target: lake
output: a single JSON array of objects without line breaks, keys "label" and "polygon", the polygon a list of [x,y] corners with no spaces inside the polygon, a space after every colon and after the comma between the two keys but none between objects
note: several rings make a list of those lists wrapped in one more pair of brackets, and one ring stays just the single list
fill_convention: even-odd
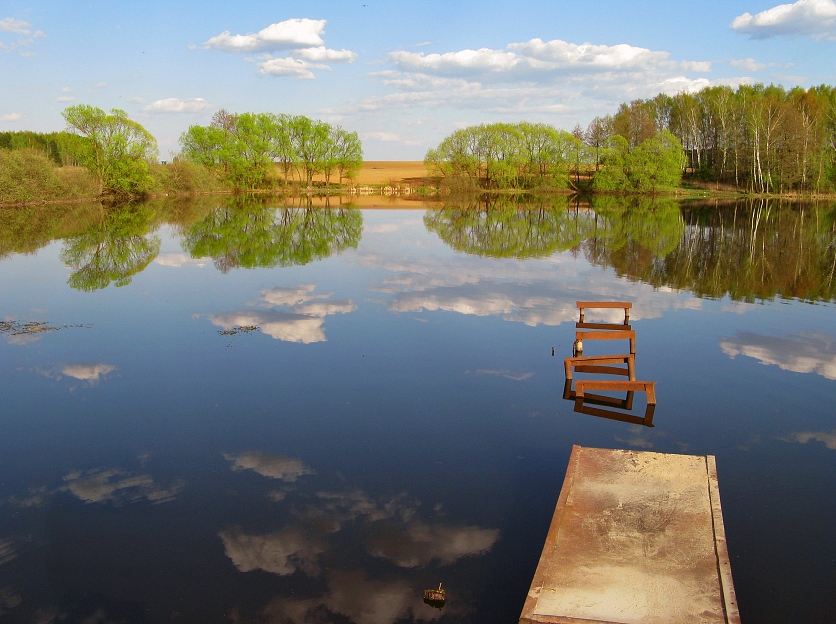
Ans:
[{"label": "lake", "polygon": [[[572,445],[716,456],[729,553],[743,622],[831,622],[836,611],[836,496],[836,205],[769,202],[688,203],[600,198],[593,205],[567,198],[464,198],[389,209],[385,198],[362,210],[346,199],[266,198],[206,197],[106,207],[95,205],[0,209],[0,620],[11,622],[269,622],[281,623],[514,622],[519,616],[559,494]],[[578,300],[631,300],[638,378],[657,382],[653,427],[576,412],[564,395],[563,358],[571,356]],[[442,610],[423,603],[423,591],[443,582],[448,595]],[[584,354],[625,353],[626,343],[589,343]],[[645,414],[639,394],[630,415]],[[620,310],[599,319],[619,322]]]}]

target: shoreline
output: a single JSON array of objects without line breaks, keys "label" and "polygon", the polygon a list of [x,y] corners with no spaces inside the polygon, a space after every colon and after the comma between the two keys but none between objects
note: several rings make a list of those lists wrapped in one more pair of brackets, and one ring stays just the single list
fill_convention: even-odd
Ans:
[{"label": "shoreline", "polygon": [[[93,202],[112,203],[220,195],[284,195],[326,197],[358,197],[407,198],[411,201],[449,197],[450,193],[440,192],[436,185],[438,179],[431,176],[423,161],[365,161],[356,178],[349,184],[333,184],[326,188],[324,176],[314,176],[314,182],[318,185],[310,190],[303,188],[301,183],[294,181],[283,187],[242,191],[230,189],[208,191],[159,193],[122,199],[109,196],[97,196],[34,200],[26,202],[0,203],[0,208],[29,207]],[[764,194],[732,189],[707,188],[710,184],[685,181],[683,185],[672,191],[655,194],[654,196],[682,200],[712,200],[773,199],[795,201],[836,201],[836,193],[814,194],[797,193]],[[534,196],[557,195],[573,195],[587,198],[611,196],[618,197],[649,196],[641,193],[611,193],[566,189],[551,190],[479,189],[466,193],[452,193],[454,195],[530,195]]]}]

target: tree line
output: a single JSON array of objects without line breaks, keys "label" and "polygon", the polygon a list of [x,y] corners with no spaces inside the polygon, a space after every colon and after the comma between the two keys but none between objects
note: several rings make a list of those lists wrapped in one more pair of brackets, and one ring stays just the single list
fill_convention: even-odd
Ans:
[{"label": "tree line", "polygon": [[798,87],[787,90],[779,85],[740,85],[736,90],[727,86],[707,87],[695,93],[682,93],[672,96],[660,94],[651,99],[622,103],[615,115],[595,118],[582,133],[586,145],[593,153],[596,167],[611,145],[612,136],[621,136],[632,150],[663,130],[672,133],[683,146],[688,172],[698,179],[756,193],[827,192],[836,189],[836,88],[826,85],[805,89]]},{"label": "tree line", "polygon": [[[127,197],[160,192],[185,192],[266,188],[297,181],[311,188],[314,176],[323,175],[327,187],[335,177],[341,184],[344,178],[354,178],[362,165],[362,145],[356,132],[349,132],[340,127],[306,117],[263,113],[232,114],[222,109],[215,114],[209,126],[191,126],[180,138],[181,152],[169,163],[160,163],[156,139],[140,124],[119,109],[107,111],[82,103],[65,109],[62,114],[67,124],[67,131],[49,133],[21,132],[0,132],[0,204],[55,199],[62,197],[107,196]],[[88,179],[81,180],[68,169],[81,166],[88,172]]]},{"label": "tree line", "polygon": [[328,187],[335,173],[341,185],[343,178],[353,178],[362,166],[362,145],[356,132],[348,132],[339,126],[302,116],[280,115],[269,113],[232,114],[222,108],[213,117],[211,124],[207,126],[194,125],[181,135],[180,142],[183,157],[218,171],[221,176],[238,188],[254,188],[268,184],[273,177],[276,163],[280,165],[286,183],[296,178],[311,188],[314,175],[323,174]]},{"label": "tree line", "polygon": [[622,104],[615,114],[594,118],[586,128],[578,125],[570,132],[544,124],[485,124],[456,130],[426,154],[425,163],[446,185],[482,189],[533,189],[551,187],[610,192],[653,193],[678,187],[684,174],[697,181],[759,194],[796,193],[820,193],[836,191],[836,87],[823,85],[807,89],[757,85],[707,87],[695,93],[663,94]]},{"label": "tree line", "polygon": [[[523,122],[515,124],[501,123],[476,125],[457,130],[442,140],[438,147],[428,151],[424,161],[431,172],[439,177],[446,186],[462,189],[564,189],[651,193],[672,189],[680,184],[685,161],[683,150],[679,140],[669,131],[662,129],[645,138],[640,144],[631,146],[624,138],[610,131],[594,149],[587,140],[587,133],[577,127],[572,133],[548,125]],[[594,156],[595,172],[589,168]]]}]

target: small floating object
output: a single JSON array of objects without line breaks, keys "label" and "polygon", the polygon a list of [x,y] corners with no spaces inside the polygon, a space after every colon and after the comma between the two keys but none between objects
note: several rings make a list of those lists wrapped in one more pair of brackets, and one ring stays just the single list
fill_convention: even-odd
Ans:
[{"label": "small floating object", "polygon": [[424,602],[429,605],[439,609],[443,607],[445,603],[445,591],[442,587],[442,583],[439,583],[438,589],[428,589],[424,591]]}]

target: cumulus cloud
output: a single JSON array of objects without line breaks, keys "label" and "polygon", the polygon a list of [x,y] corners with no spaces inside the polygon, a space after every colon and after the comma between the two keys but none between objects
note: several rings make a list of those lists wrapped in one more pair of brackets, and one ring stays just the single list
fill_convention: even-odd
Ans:
[{"label": "cumulus cloud", "polygon": [[291,19],[272,24],[258,32],[245,35],[232,35],[227,31],[210,39],[204,44],[206,48],[234,52],[249,52],[287,50],[297,48],[319,47],[325,45],[321,36],[324,32],[326,20],[314,20],[303,18],[301,19]]},{"label": "cumulus cloud", "polygon": [[731,66],[754,72],[761,71],[767,67],[767,64],[759,62],[752,58],[748,58],[744,59],[733,59],[729,61]]},{"label": "cumulus cloud", "polygon": [[703,60],[675,59],[669,52],[621,43],[612,44],[584,43],[536,38],[527,41],[513,42],[498,48],[486,47],[433,52],[413,49],[392,51],[386,58],[390,67],[368,74],[390,89],[389,93],[369,95],[345,110],[359,114],[400,109],[453,108],[463,111],[478,111],[483,120],[486,113],[492,114],[495,120],[517,120],[522,116],[537,115],[540,120],[559,125],[574,124],[579,118],[610,113],[621,101],[651,97],[661,92],[673,95],[680,91],[695,92],[707,86],[727,83],[733,86],[748,81],[746,77],[713,80],[703,75],[711,70],[712,62]]},{"label": "cumulus cloud", "polygon": [[310,70],[315,69],[329,69],[326,65],[314,64],[304,60],[291,57],[277,58],[268,55],[263,57],[258,64],[260,73],[277,76],[290,76],[302,79],[315,79],[315,74]]},{"label": "cumulus cloud", "polygon": [[306,60],[318,63],[326,62],[347,63],[353,62],[356,58],[357,54],[347,49],[337,50],[328,49],[323,46],[299,49],[294,51],[294,55],[302,58]]},{"label": "cumulus cloud", "polygon": [[764,38],[783,35],[795,35],[810,36],[816,39],[836,40],[836,0],[798,0],[791,4],[781,4],[753,15],[747,12],[735,18],[730,26],[736,31],[748,34],[755,38]]},{"label": "cumulus cloud", "polygon": [[740,332],[736,338],[725,338],[720,341],[721,350],[732,358],[741,355],[755,359],[766,365],[775,365],[783,370],[801,373],[814,373],[829,379],[836,380],[836,338],[826,334],[802,334],[779,337],[762,335],[749,332]]},{"label": "cumulus cloud", "polygon": [[0,32],[6,32],[23,35],[28,35],[32,33],[31,28],[31,24],[27,22],[9,17],[0,19]]},{"label": "cumulus cloud", "polygon": [[143,111],[153,113],[198,113],[213,108],[212,105],[202,98],[191,98],[187,99],[173,98],[166,98],[157,100],[146,106]]},{"label": "cumulus cloud", "polygon": [[75,101],[76,97],[68,95],[64,95],[66,96],[60,96],[55,99],[56,102],[62,102],[60,103]]},{"label": "cumulus cloud", "polygon": [[[304,18],[287,20],[273,24],[256,33],[244,35],[233,35],[228,31],[210,39],[204,44],[206,48],[231,52],[263,52],[257,59],[258,73],[275,76],[287,76],[302,79],[315,79],[314,70],[331,70],[330,66],[324,63],[351,63],[357,58],[357,54],[347,49],[336,50],[327,48],[323,39],[326,20],[314,20]],[[270,52],[287,52],[282,56],[273,56]]]},{"label": "cumulus cloud", "polygon": [[0,122],[9,122],[18,121],[22,119],[22,115],[18,113],[14,112],[12,113],[0,114]]},{"label": "cumulus cloud", "polygon": [[0,50],[8,52],[16,50],[23,56],[32,56],[36,53],[26,49],[34,44],[36,39],[46,35],[40,30],[33,30],[32,25],[28,22],[10,17],[0,18],[0,33],[7,33],[18,36],[16,40],[6,43],[0,40]]},{"label": "cumulus cloud", "polygon": [[297,527],[292,527],[276,532],[258,535],[247,535],[239,527],[218,533],[223,542],[226,555],[240,572],[260,570],[279,575],[291,575],[299,569],[312,577],[319,572],[318,557],[325,550],[321,540]]},{"label": "cumulus cloud", "polygon": [[251,470],[263,476],[294,483],[299,476],[314,474],[314,471],[300,460],[283,456],[272,455],[258,451],[248,451],[237,454],[224,454],[225,459],[232,462],[232,469],[236,471],[243,470]]},{"label": "cumulus cloud", "polygon": [[367,132],[362,135],[363,140],[377,141],[390,142],[398,142],[402,139],[398,134],[390,132]]},{"label": "cumulus cloud", "polygon": [[157,484],[151,476],[146,474],[135,475],[118,469],[108,469],[88,472],[84,474],[78,471],[72,472],[62,478],[67,484],[66,489],[82,501],[89,503],[97,503],[112,502],[116,504],[146,500],[154,504],[158,504],[171,501],[178,495],[184,486],[183,482],[179,481],[165,487]]},{"label": "cumulus cloud", "polygon": [[474,526],[454,526],[432,525],[416,520],[407,524],[381,523],[375,527],[367,544],[368,552],[374,556],[389,559],[399,566],[407,568],[424,567],[435,561],[440,565],[448,565],[463,557],[483,554],[490,550],[499,537],[499,531],[495,529],[485,529]]}]

